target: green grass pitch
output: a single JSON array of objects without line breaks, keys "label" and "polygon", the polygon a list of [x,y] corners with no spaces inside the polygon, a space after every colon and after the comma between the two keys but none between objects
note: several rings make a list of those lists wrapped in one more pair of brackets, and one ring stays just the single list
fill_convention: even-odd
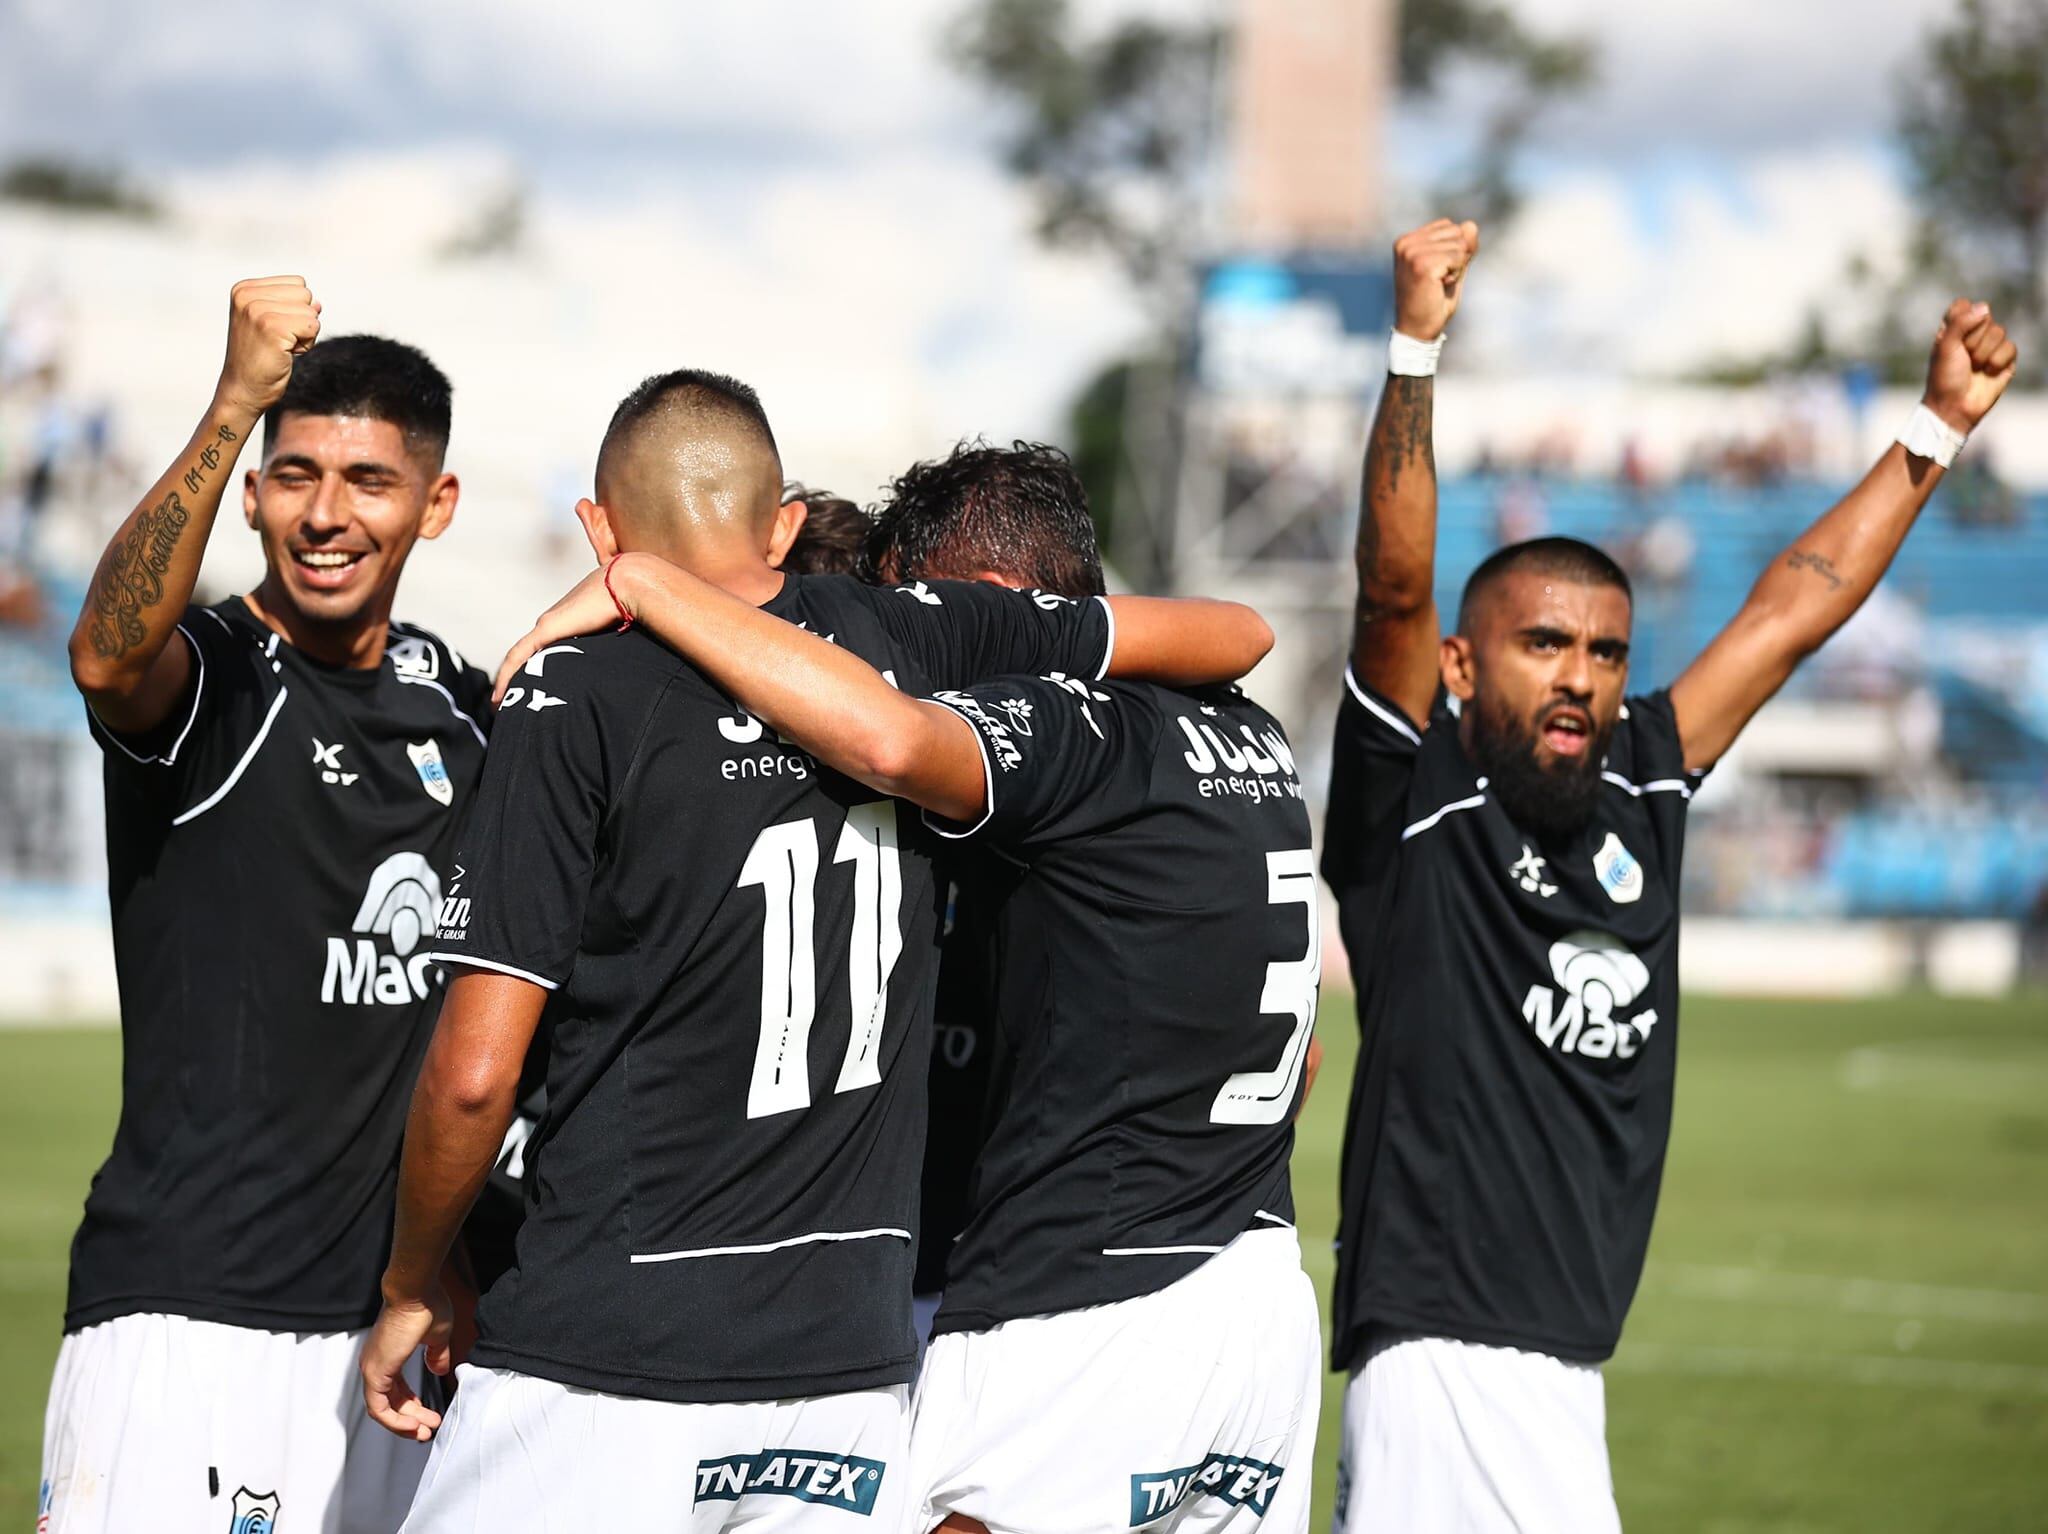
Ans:
[{"label": "green grass pitch", "polygon": [[[1649,1270],[1609,1381],[1610,1440],[1624,1521],[1634,1530],[1700,1534],[2014,1530],[2048,1527],[2048,1001],[2038,993],[1995,1004],[1915,996],[1854,1004],[1691,999],[1683,1022],[1676,1131]],[[58,1339],[66,1248],[92,1168],[108,1143],[116,1104],[119,1046],[112,1031],[0,1031],[0,1368],[0,1529],[32,1525],[44,1394]],[[1295,1172],[1307,1263],[1320,1285],[1329,1279],[1339,1134],[1355,1034],[1349,1003],[1333,995],[1324,1006],[1325,1077],[1304,1119]],[[1326,1389],[1314,1527],[1326,1528],[1340,1380]]]}]

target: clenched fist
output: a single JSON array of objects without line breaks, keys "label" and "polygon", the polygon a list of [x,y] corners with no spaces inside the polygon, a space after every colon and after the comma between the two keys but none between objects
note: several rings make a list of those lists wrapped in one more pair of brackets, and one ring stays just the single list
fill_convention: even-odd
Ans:
[{"label": "clenched fist", "polygon": [[301,276],[279,276],[240,280],[231,291],[231,310],[226,355],[217,394],[223,404],[259,417],[283,394],[291,375],[294,358],[308,350],[318,338],[320,308]]},{"label": "clenched fist", "polygon": [[1396,328],[1402,333],[1420,341],[1433,341],[1443,334],[1458,306],[1464,274],[1479,248],[1479,228],[1474,222],[1457,223],[1440,218],[1397,239],[1394,250]]},{"label": "clenched fist", "polygon": [[2000,398],[2016,373],[2017,348],[1986,304],[1958,298],[1948,307],[1931,353],[1924,403],[1950,426],[1964,434],[1974,429]]}]

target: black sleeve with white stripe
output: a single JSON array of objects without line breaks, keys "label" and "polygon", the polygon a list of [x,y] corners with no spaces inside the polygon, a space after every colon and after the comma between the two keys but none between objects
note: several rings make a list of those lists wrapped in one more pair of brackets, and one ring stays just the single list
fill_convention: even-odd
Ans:
[{"label": "black sleeve with white stripe", "polygon": [[1323,877],[1340,897],[1350,890],[1378,882],[1398,848],[1405,805],[1421,746],[1421,732],[1396,704],[1362,684],[1347,664],[1336,724],[1323,863]]},{"label": "black sleeve with white stripe", "polygon": [[433,956],[438,962],[507,974],[553,991],[569,979],[581,942],[600,823],[609,798],[604,725],[592,677],[576,677],[570,655],[557,655],[549,662],[548,689],[562,706],[501,708],[491,728],[492,742],[455,862],[461,870],[445,901]]},{"label": "black sleeve with white stripe", "polygon": [[88,730],[113,769],[141,788],[175,793],[186,785],[217,781],[245,751],[263,725],[282,685],[259,649],[209,609],[194,605],[179,620],[173,642],[185,645],[192,660],[187,684],[163,721],[149,731],[121,732],[102,722],[87,704]]},{"label": "black sleeve with white stripe", "polygon": [[892,637],[915,656],[932,686],[954,689],[1004,674],[1045,675],[1055,673],[1097,681],[1107,672],[1114,646],[1113,618],[1104,598],[1079,602],[1052,593],[1012,590],[984,582],[922,581],[883,592],[878,612]]},{"label": "black sleeve with white stripe", "polygon": [[941,835],[957,839],[981,832],[1015,847],[1072,836],[1128,815],[1143,805],[1150,749],[1127,688],[1113,693],[1079,680],[1005,676],[966,689],[937,692],[932,699],[956,713],[975,729],[983,758],[986,787],[983,816],[970,826],[926,816],[927,823]]}]

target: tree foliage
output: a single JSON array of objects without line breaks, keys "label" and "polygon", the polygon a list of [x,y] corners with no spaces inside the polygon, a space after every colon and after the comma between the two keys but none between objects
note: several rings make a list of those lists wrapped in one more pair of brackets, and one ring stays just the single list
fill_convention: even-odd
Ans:
[{"label": "tree foliage", "polygon": [[1943,262],[1980,286],[1993,303],[2023,322],[2036,347],[2048,338],[2043,303],[2048,300],[2048,0],[1960,0],[1953,20],[1930,31],[1900,79],[1898,129],[1917,198]]}]

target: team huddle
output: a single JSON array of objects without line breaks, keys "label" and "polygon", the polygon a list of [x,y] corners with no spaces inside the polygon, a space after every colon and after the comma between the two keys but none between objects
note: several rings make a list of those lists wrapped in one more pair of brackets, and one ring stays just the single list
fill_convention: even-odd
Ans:
[{"label": "team huddle", "polygon": [[[319,304],[296,276],[237,284],[221,380],[192,439],[108,545],[72,639],[72,667],[105,761],[109,884],[125,1049],[120,1127],[86,1201],[46,1420],[39,1531],[309,1534],[589,1529],[1305,1530],[1324,1356],[1289,1183],[1295,1117],[1314,1078],[1325,882],[1357,979],[1362,1046],[1349,1098],[1330,1365],[1346,1374],[1336,1530],[1616,1530],[1601,1379],[1641,1273],[1669,1129],[1678,1009],[1678,884],[1688,801],[1747,721],[1872,591],[1949,462],[2013,377],[2016,351],[1985,306],[1957,300],[1941,322],[1922,406],[1867,477],[1766,569],[1737,617],[1664,692],[1628,695],[1629,580],[1599,549],[1564,538],[1508,546],[1480,565],[1446,634],[1436,607],[1433,373],[1479,245],[1476,227],[1438,220],[1397,242],[1390,370],[1365,455],[1355,639],[1343,677],[1321,859],[1287,733],[1237,685],[1273,644],[1260,616],[1235,602],[1108,595],[1083,490],[1056,450],[967,444],[900,477],[876,516],[790,485],[762,402],[734,378],[689,368],[645,379],[618,404],[577,511],[597,564],[488,675],[392,611],[405,560],[455,516],[449,382],[417,349],[369,335],[320,340]],[[262,432],[241,496],[267,565],[253,592],[193,606],[201,556],[240,453]]]}]

